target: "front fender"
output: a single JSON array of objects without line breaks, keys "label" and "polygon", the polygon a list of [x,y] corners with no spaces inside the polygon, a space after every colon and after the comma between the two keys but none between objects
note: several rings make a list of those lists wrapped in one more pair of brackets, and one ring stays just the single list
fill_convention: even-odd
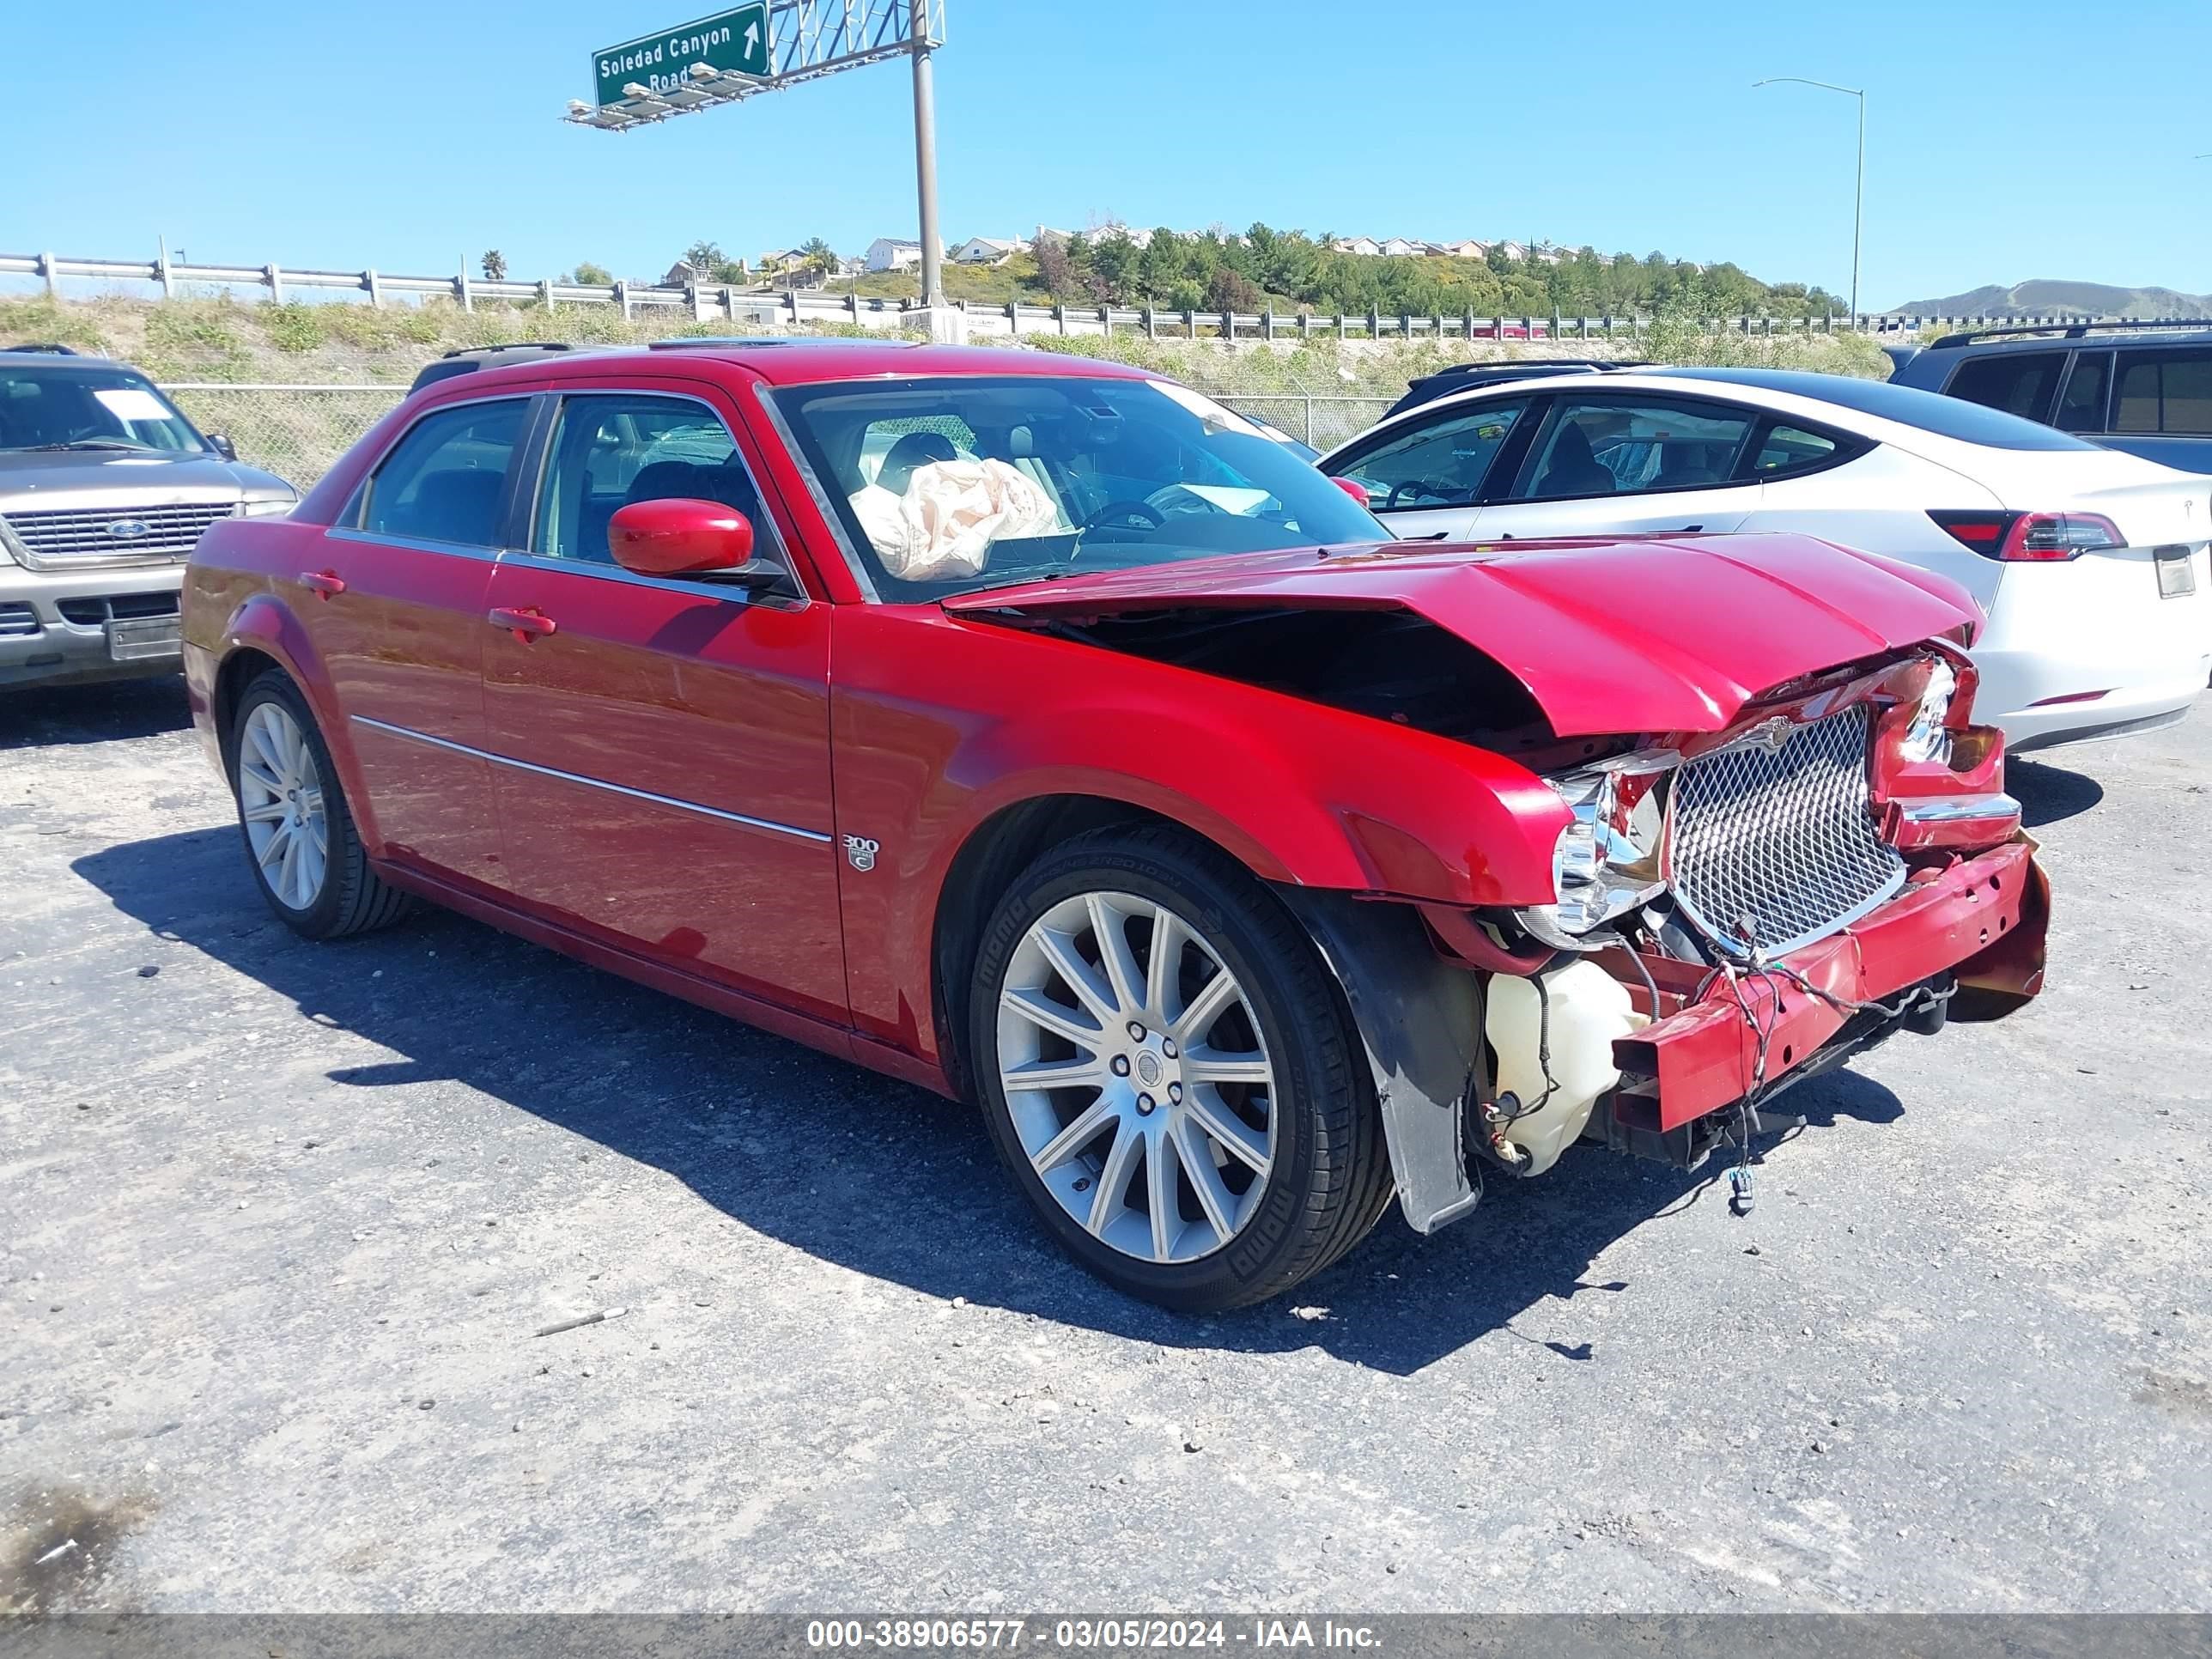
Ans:
[{"label": "front fender", "polygon": [[1008,805],[1045,794],[1087,794],[1124,802],[1181,822],[1225,848],[1262,878],[1305,887],[1378,892],[1463,907],[1538,904],[1553,900],[1552,852],[1568,812],[1555,793],[1514,762],[1443,738],[1231,682],[1206,680],[1203,698],[1154,683],[1154,674],[1189,675],[1121,659],[1104,684],[1012,712],[974,732],[946,767],[946,778],[963,796],[955,839]]}]

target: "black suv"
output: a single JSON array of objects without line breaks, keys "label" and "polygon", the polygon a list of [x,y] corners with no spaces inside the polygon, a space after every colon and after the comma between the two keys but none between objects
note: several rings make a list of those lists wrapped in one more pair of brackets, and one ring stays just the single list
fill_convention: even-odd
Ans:
[{"label": "black suv", "polygon": [[1892,374],[1893,382],[1944,393],[2057,427],[2100,444],[2185,471],[2212,474],[2212,327],[2181,323],[2119,323],[2004,326],[1948,335],[1905,357]]}]

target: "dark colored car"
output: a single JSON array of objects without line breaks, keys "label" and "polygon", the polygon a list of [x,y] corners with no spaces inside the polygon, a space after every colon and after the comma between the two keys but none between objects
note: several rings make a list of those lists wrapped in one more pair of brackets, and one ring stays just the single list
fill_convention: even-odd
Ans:
[{"label": "dark colored car", "polygon": [[[235,794],[253,878],[286,925],[319,939],[387,924],[418,896],[870,1067],[976,1102],[1014,1180],[1054,1238],[1112,1283],[1182,1309],[1222,1309],[1278,1293],[1342,1256],[1395,1202],[1424,1233],[1474,1208],[1483,1178],[1540,1176],[1578,1139],[1687,1165],[1745,1136],[1760,1103],[1891,1034],[2008,1012],[2039,989],[2047,892],[2002,780],[2002,736],[1973,720],[1975,605],[1955,584],[1799,537],[1508,550],[1395,543],[1364,507],[1231,410],[1143,370],[1032,353],[875,343],[734,343],[523,357],[449,374],[410,395],[283,520],[225,521],[195,551],[185,593],[186,678],[197,722]],[[854,1211],[905,1194],[837,1193]]]},{"label": "dark colored car", "polygon": [[1948,335],[1905,356],[1892,374],[1893,381],[1983,404],[2179,470],[2212,474],[2212,326],[2124,323],[2006,326]]},{"label": "dark colored car", "polygon": [[1386,411],[1384,419],[1450,394],[1512,381],[1644,367],[1641,361],[1579,358],[1554,358],[1534,361],[1470,362],[1454,366],[1409,381],[1407,392]]}]

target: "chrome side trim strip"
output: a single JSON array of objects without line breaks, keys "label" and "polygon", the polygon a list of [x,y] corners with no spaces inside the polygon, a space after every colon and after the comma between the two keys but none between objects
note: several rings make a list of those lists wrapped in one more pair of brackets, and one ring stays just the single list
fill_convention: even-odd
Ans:
[{"label": "chrome side trim strip", "polygon": [[822,845],[829,845],[834,838],[829,834],[738,813],[517,759],[355,714],[349,717],[350,722],[392,736],[474,757],[493,763],[615,793],[750,828]]}]

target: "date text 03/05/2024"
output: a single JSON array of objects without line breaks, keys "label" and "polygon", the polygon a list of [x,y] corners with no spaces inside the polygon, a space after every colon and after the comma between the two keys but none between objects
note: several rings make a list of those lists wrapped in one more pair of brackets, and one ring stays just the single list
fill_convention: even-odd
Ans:
[{"label": "date text 03/05/2024", "polygon": [[1323,1619],[1252,1617],[1242,1622],[1220,1619],[1113,1618],[1061,1619],[938,1617],[933,1618],[811,1620],[805,1632],[809,1647],[823,1650],[1015,1650],[1031,1644],[1070,1650],[1219,1649],[1235,1645],[1258,1650],[1322,1649],[1370,1650],[1380,1645],[1381,1635],[1372,1627]]}]

